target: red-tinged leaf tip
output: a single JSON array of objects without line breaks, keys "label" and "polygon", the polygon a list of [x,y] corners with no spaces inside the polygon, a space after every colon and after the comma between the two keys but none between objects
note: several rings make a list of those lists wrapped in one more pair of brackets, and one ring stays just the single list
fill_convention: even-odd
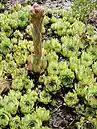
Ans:
[{"label": "red-tinged leaf tip", "polygon": [[43,6],[39,5],[36,3],[34,5],[30,7],[30,12],[37,13],[43,13],[44,11],[44,10]]},{"label": "red-tinged leaf tip", "polygon": [[33,7],[32,6],[29,8],[30,12],[33,12]]},{"label": "red-tinged leaf tip", "polygon": [[39,6],[36,2],[33,6],[34,8]]}]

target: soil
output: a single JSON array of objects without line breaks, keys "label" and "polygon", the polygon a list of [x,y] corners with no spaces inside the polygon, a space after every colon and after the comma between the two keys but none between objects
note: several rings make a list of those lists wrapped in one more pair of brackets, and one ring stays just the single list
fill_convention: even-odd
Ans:
[{"label": "soil", "polygon": [[53,129],[77,129],[77,127],[75,123],[78,121],[79,121],[80,117],[81,116],[79,116],[74,113],[72,108],[65,106],[64,107],[63,100],[63,94],[65,94],[61,92],[65,90],[64,89],[63,87],[56,95],[54,99],[56,100],[56,107],[55,105],[54,109],[52,109],[51,113],[51,117],[49,121],[49,126]]}]

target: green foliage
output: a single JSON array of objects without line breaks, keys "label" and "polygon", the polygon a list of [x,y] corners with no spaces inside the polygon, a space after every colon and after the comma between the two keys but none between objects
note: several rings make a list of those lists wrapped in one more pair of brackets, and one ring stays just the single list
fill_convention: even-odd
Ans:
[{"label": "green foliage", "polygon": [[[72,70],[68,68],[68,66],[67,62],[59,62],[59,73],[62,85],[63,86],[72,88],[70,87],[73,87],[72,82],[73,84],[74,77],[74,73],[71,71]],[[65,68],[65,72],[64,70]]]},{"label": "green foliage", "polygon": [[95,34],[94,31],[95,27],[89,24],[89,26],[88,24],[86,30],[87,28],[87,32],[88,36],[93,36]]},{"label": "green foliage", "polygon": [[21,34],[19,30],[16,30],[14,33],[14,37],[18,39],[18,38],[23,39],[23,35]]},{"label": "green foliage", "polygon": [[17,29],[18,27],[23,28],[27,25],[28,21],[28,17],[29,15],[28,11],[28,7],[25,7],[23,8],[19,11],[16,12],[16,11],[8,15],[7,13],[4,15],[5,14],[1,15],[0,19],[1,23],[0,26],[0,30],[3,32],[7,32],[7,36],[10,36],[12,31],[12,29]]},{"label": "green foliage", "polygon": [[50,62],[47,69],[48,73],[48,75],[58,75],[59,73],[58,67],[58,63],[55,61],[51,62]]},{"label": "green foliage", "polygon": [[8,112],[4,110],[4,108],[0,109],[0,124],[1,128],[5,128],[8,124],[10,119],[10,113],[8,113]]},{"label": "green foliage", "polygon": [[95,83],[90,86],[89,87],[88,92],[85,97],[86,100],[89,105],[91,105],[91,107],[96,108],[97,108],[97,101],[96,97],[97,91],[97,83]]},{"label": "green foliage", "polygon": [[58,54],[57,56],[56,52],[52,51],[50,53],[46,53],[46,57],[48,61],[49,62],[53,62],[51,61],[57,62],[58,60]]},{"label": "green foliage", "polygon": [[[33,129],[36,123],[35,118],[32,114],[27,114],[23,117],[22,117],[20,125],[21,129],[23,128],[24,129],[29,129],[29,128]],[[40,123],[39,122],[39,124],[40,124]]]},{"label": "green foliage", "polygon": [[59,90],[60,89],[61,81],[57,75],[52,75],[54,74],[48,76],[44,76],[40,77],[40,82],[44,82],[45,88],[45,90],[54,94],[58,91],[56,90]]},{"label": "green foliage", "polygon": [[[40,75],[38,80],[36,74],[35,77],[33,72],[29,73],[25,67],[30,54],[32,57],[32,61],[33,63],[34,48],[33,43],[32,26],[29,20],[29,14],[28,7],[23,7],[17,4],[12,9],[9,13],[5,12],[0,14],[0,78],[10,79],[11,84],[11,88],[6,92],[1,94],[0,99],[0,127],[1,129],[9,127],[13,129],[18,129],[16,128],[25,129],[51,129],[44,125],[45,121],[49,121],[50,117],[50,111],[46,109],[52,105],[55,106],[55,99],[52,97],[59,93],[60,93],[61,89],[64,89],[64,93],[62,94],[64,98],[64,105],[74,109],[74,111],[78,116],[81,115],[80,119],[77,123],[78,129],[85,129],[87,126],[87,124],[90,124],[92,129],[96,129],[97,125],[96,115],[97,115],[97,79],[97,36],[95,32],[95,27],[89,24],[87,25],[79,20],[84,20],[87,14],[88,7],[90,8],[91,5],[85,6],[87,2],[84,4],[85,1],[77,1],[75,9],[73,5],[73,10],[76,9],[74,13],[75,17],[72,13],[72,9],[64,11],[63,9],[55,11],[50,9],[46,11],[43,23],[44,34],[44,38],[43,42],[42,47],[43,54],[42,59],[47,61],[47,65],[44,60],[43,67],[47,66],[44,72]],[[56,18],[59,14],[60,18]],[[78,2],[80,7],[77,6]],[[91,10],[93,9],[91,6]],[[39,106],[42,105],[42,107]]]},{"label": "green foliage", "polygon": [[[39,95],[38,90],[32,90],[34,87],[34,80],[30,79],[28,75],[28,71],[26,70],[25,65],[28,59],[30,54],[34,51],[33,41],[30,41],[28,36],[28,40],[24,39],[26,32],[30,37],[31,35],[31,28],[29,24],[28,23],[29,16],[28,7],[22,7],[21,5],[17,4],[11,9],[11,10],[8,14],[7,12],[4,14],[0,14],[0,65],[0,78],[7,77],[8,74],[12,77],[11,82],[11,88],[8,93],[8,94],[3,97],[0,96],[0,126],[1,128],[5,128],[8,126],[13,129],[19,128],[22,129],[26,129],[30,128],[37,129],[50,129],[46,126],[42,126],[42,122],[44,121],[48,121],[50,117],[50,112],[44,108],[38,107],[35,111],[35,107],[34,106],[38,103],[36,102],[41,102],[45,104],[47,104],[51,102],[51,95],[44,90],[39,92],[41,93]],[[49,24],[48,20],[51,20],[47,16],[44,20],[44,25]],[[57,43],[59,44],[57,40],[56,45]],[[44,49],[44,53],[45,55],[45,51]],[[24,31],[21,30],[24,29]]]},{"label": "green foliage", "polygon": [[60,36],[64,36],[65,35],[67,30],[70,26],[70,23],[66,21],[61,20],[63,19],[58,19],[56,22],[51,25],[51,30],[55,32],[54,33],[59,35]]},{"label": "green foliage", "polygon": [[90,116],[93,117],[95,114],[95,110],[90,107],[86,106],[83,104],[84,105],[78,104],[77,108],[76,106],[76,111],[77,113],[85,116],[86,118]]},{"label": "green foliage", "polygon": [[89,54],[91,53],[85,52],[83,50],[81,57],[81,64],[87,67],[91,65],[93,63],[94,59],[93,55]]},{"label": "green foliage", "polygon": [[40,120],[41,121],[48,121],[50,117],[50,113],[48,109],[47,111],[45,108],[38,107],[40,108],[36,108],[36,113],[35,111],[33,115],[35,115],[36,119]]},{"label": "green foliage", "polygon": [[10,10],[11,12],[20,11],[22,8],[21,4],[17,3],[10,7],[12,9]]},{"label": "green foliage", "polygon": [[15,91],[14,90],[10,90],[8,94],[9,97],[12,98],[16,97],[17,100],[21,100],[20,99],[22,95],[22,94],[19,90]]},{"label": "green foliage", "polygon": [[81,43],[79,38],[78,40],[78,36],[71,37],[67,36],[63,36],[65,37],[61,37],[62,47],[62,51],[61,52],[64,57],[69,57],[69,58],[73,56],[76,56],[77,54],[77,56],[81,53],[78,51],[81,46]]},{"label": "green foliage", "polygon": [[52,16],[50,20],[51,23],[56,23],[57,19],[55,16]]},{"label": "green foliage", "polygon": [[20,117],[18,116],[14,116],[16,117],[11,117],[9,124],[12,129],[15,129],[20,127]]},{"label": "green foliage", "polygon": [[94,62],[94,64],[92,64],[93,73],[97,76],[97,62]]},{"label": "green foliage", "polygon": [[[39,129],[44,128],[45,129],[45,127],[42,127],[42,121],[46,121],[50,118],[49,111],[44,108],[38,107],[40,108],[36,108],[36,112],[34,112],[31,114],[27,114],[23,117],[22,118],[20,125],[21,123],[21,129],[23,128],[26,129],[30,128],[33,129],[34,128],[35,129]],[[49,129],[48,127],[47,129]]]},{"label": "green foliage", "polygon": [[72,25],[72,30],[74,35],[77,34],[77,35],[81,35],[85,33],[86,29],[85,24],[83,22],[76,20]]},{"label": "green foliage", "polygon": [[33,91],[30,89],[27,90],[27,95],[30,97],[33,102],[36,102],[38,99],[38,95],[37,90],[33,90]]},{"label": "green foliage", "polygon": [[25,3],[29,4],[33,4],[32,3],[33,0],[26,0]]},{"label": "green foliage", "polygon": [[75,106],[78,102],[80,100],[78,100],[76,92],[72,93],[73,92],[68,92],[68,95],[67,93],[64,99],[65,104],[69,106],[70,107],[75,107]]},{"label": "green foliage", "polygon": [[11,52],[12,50],[13,45],[10,40],[9,37],[8,39],[5,32],[0,32],[0,53],[6,55],[6,54]]},{"label": "green foliage", "polygon": [[28,76],[27,75],[27,71],[26,70],[22,68],[23,69],[18,69],[14,70],[13,75],[12,73],[13,78],[12,83],[12,89],[16,90],[20,90],[21,91],[24,87],[27,91],[27,89],[30,89],[34,87],[33,80],[30,80]]},{"label": "green foliage", "polygon": [[[23,88],[28,89],[30,89],[34,87],[33,81],[28,78],[19,76],[18,77],[14,77],[16,78],[12,80],[12,89],[17,90],[22,90]],[[21,78],[21,79],[20,80],[20,78]]]},{"label": "green foliage", "polygon": [[79,129],[86,129],[89,124],[90,129],[91,128],[96,129],[97,126],[93,126],[95,125],[93,124],[97,125],[95,124],[96,122],[95,123],[96,120],[95,119],[91,119],[91,117],[88,118],[88,119],[84,117],[81,117],[80,120],[81,121],[76,123],[78,128]]},{"label": "green foliage", "polygon": [[73,14],[82,21],[86,22],[86,16],[93,12],[97,7],[97,2],[92,0],[87,0],[89,1],[85,0],[75,0],[73,6]]},{"label": "green foliage", "polygon": [[44,90],[40,92],[39,97],[39,101],[45,103],[43,104],[47,104],[51,102],[51,95]]},{"label": "green foliage", "polygon": [[73,56],[75,57],[70,57],[69,62],[69,66],[71,70],[75,72],[76,70],[77,72],[78,67],[79,69],[80,63],[80,58],[79,60],[77,56]]},{"label": "green foliage", "polygon": [[51,52],[49,51],[53,51],[52,50],[56,52],[60,52],[61,50],[61,45],[56,37],[56,39],[51,38],[53,39],[50,40],[46,40],[43,45],[45,47],[43,48],[47,50],[45,51]]},{"label": "green foliage", "polygon": [[0,1],[0,11],[1,13],[4,9],[4,6]]},{"label": "green foliage", "polygon": [[26,28],[26,33],[30,36],[28,37],[33,38],[32,27],[33,27],[32,24],[28,25]]},{"label": "green foliage", "polygon": [[29,96],[25,94],[25,95],[21,97],[20,104],[20,108],[21,112],[27,114],[28,113],[32,113],[33,112],[34,104],[34,103],[30,95]]},{"label": "green foliage", "polygon": [[6,4],[8,0],[1,0],[1,3],[5,4],[5,2]]},{"label": "green foliage", "polygon": [[46,16],[45,15],[43,22],[43,23],[45,27],[48,23],[49,25],[50,19],[50,18]]},{"label": "green foliage", "polygon": [[10,114],[15,115],[17,112],[19,104],[19,102],[16,97],[12,96],[14,97],[9,96],[5,96],[4,98],[4,102],[5,106],[4,105],[5,110],[9,112]]},{"label": "green foliage", "polygon": [[27,94],[23,94],[25,95],[21,96],[20,103],[20,108],[21,112],[25,114],[30,113],[32,113],[34,109],[34,104],[38,98],[38,96],[37,92],[33,90],[34,91],[29,90],[28,89]]}]

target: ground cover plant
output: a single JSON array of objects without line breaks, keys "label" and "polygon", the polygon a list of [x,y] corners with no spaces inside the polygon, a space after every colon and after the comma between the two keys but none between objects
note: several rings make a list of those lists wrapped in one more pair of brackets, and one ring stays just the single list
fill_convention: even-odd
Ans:
[{"label": "ground cover plant", "polygon": [[[97,129],[97,48],[96,17],[92,12],[96,7],[95,3],[88,5],[93,9],[88,12],[85,7],[84,14],[86,15],[79,15],[82,13],[77,11],[78,4],[76,0],[74,5],[72,9],[66,10],[61,9],[57,10],[48,9],[44,11],[44,16],[43,23],[39,30],[39,35],[42,41],[38,39],[42,46],[36,46],[35,37],[37,32],[33,33],[32,29],[35,32],[34,23],[30,16],[32,12],[29,11],[29,5],[23,6],[17,4],[7,12],[8,11],[4,11],[4,7],[2,3],[0,5],[0,70],[0,129]],[[39,47],[42,53],[40,58],[36,58],[38,53],[34,51],[39,49],[36,47]],[[83,0],[80,7],[78,9],[83,9],[84,7]],[[39,62],[37,66],[37,60],[41,62],[42,60],[42,68]],[[94,22],[91,24],[91,17],[94,18]],[[75,11],[76,15],[73,15]],[[38,24],[35,27],[39,27]],[[39,59],[43,59],[40,61]]]}]

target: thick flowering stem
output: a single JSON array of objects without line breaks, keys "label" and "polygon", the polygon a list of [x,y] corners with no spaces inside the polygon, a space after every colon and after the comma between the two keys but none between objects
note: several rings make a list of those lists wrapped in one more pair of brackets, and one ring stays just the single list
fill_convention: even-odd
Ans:
[{"label": "thick flowering stem", "polygon": [[36,2],[34,5],[30,7],[30,19],[33,25],[32,31],[33,33],[33,37],[34,51],[34,55],[33,59],[32,70],[35,72],[39,72],[40,74],[41,70],[41,65],[42,51],[42,24],[44,16],[44,10],[42,6],[37,4]]}]

